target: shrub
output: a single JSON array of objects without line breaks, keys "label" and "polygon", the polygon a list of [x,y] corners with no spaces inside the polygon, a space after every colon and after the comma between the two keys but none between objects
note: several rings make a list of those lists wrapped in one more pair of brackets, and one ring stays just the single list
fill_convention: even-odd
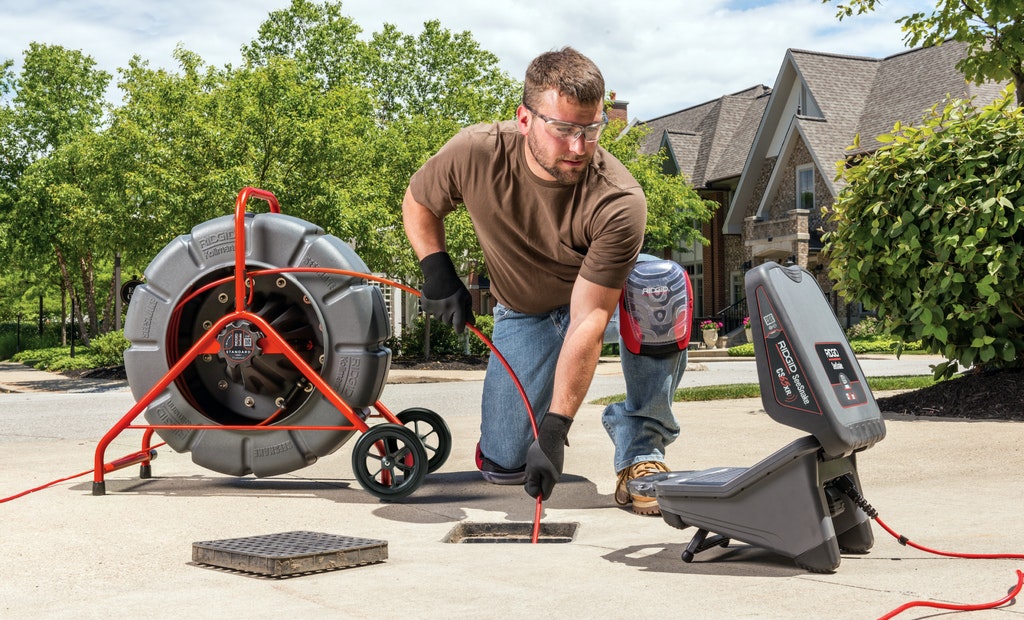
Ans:
[{"label": "shrub", "polygon": [[[458,335],[451,327],[436,319],[431,319],[430,356],[458,356],[467,354],[475,356],[483,356],[489,353],[489,347],[467,328],[462,335]],[[423,355],[425,336],[425,317],[420,314],[405,331],[401,338],[392,337],[385,343],[395,357],[418,357]],[[474,317],[476,327],[490,340],[493,331],[493,315],[478,315]]]},{"label": "shrub", "polygon": [[93,339],[89,347],[77,346],[73,358],[69,346],[34,349],[22,351],[11,357],[12,361],[22,363],[38,369],[59,372],[59,371],[98,368],[123,365],[123,352],[130,346],[120,330],[101,335]]},{"label": "shrub", "polygon": [[895,125],[891,133],[877,137],[884,147],[856,162],[840,162],[840,171],[847,184],[824,216],[831,231],[824,236],[825,251],[831,260],[829,274],[841,296],[877,312],[895,338],[905,342],[922,341],[925,350],[943,355],[947,361],[935,367],[935,378],[949,377],[962,367],[1010,367],[1024,363],[1024,316],[1019,307],[1024,294],[1024,278],[1022,273],[1024,214],[1024,156],[1024,109],[1015,106],[1010,91],[992,104],[976,109],[970,102],[956,100],[935,106],[918,126]]},{"label": "shrub", "polygon": [[97,362],[97,367],[119,366],[124,364],[123,352],[129,348],[130,343],[124,336],[122,331],[118,330],[103,334],[93,339],[90,344],[89,349],[91,355]]},{"label": "shrub", "polygon": [[753,357],[755,354],[753,343],[744,343],[729,348],[727,352],[729,357]]},{"label": "shrub", "polygon": [[846,330],[845,335],[850,340],[860,338],[884,335],[888,333],[883,324],[877,317],[872,316],[868,316]]},{"label": "shrub", "polygon": [[43,333],[39,334],[37,322],[22,321],[20,325],[14,322],[0,323],[0,359],[10,359],[15,354],[26,350],[47,348],[57,346],[60,341],[60,329],[59,322],[49,321],[44,323]]}]

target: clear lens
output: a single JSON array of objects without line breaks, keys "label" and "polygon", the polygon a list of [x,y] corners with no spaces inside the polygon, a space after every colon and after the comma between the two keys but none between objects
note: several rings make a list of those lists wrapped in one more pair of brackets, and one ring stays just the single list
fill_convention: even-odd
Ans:
[{"label": "clear lens", "polygon": [[580,138],[581,134],[586,142],[597,142],[607,123],[607,117],[604,115],[602,121],[584,126],[573,123],[551,119],[527,107],[533,114],[543,120],[548,132],[554,137],[566,141],[573,142]]}]

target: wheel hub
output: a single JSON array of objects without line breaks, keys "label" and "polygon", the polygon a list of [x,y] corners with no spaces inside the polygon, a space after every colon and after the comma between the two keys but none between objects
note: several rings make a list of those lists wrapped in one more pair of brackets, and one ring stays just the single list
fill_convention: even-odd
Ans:
[{"label": "wheel hub", "polygon": [[220,346],[219,356],[224,360],[229,368],[233,368],[244,365],[251,365],[253,358],[262,352],[259,342],[265,335],[249,322],[244,320],[230,323],[224,329],[218,339]]}]

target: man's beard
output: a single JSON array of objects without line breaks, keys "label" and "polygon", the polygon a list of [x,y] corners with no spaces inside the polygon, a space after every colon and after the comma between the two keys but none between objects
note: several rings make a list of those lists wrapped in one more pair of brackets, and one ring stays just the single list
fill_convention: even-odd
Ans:
[{"label": "man's beard", "polygon": [[563,185],[574,185],[580,182],[589,166],[589,158],[582,156],[587,163],[570,169],[558,168],[558,158],[547,154],[531,130],[527,137],[528,147],[537,163],[559,183]]}]

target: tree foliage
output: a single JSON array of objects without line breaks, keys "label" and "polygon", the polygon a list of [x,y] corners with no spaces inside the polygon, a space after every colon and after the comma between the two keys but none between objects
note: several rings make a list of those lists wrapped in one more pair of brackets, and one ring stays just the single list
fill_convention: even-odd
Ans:
[{"label": "tree foliage", "polygon": [[[909,47],[941,45],[943,41],[950,38],[968,44],[966,57],[957,63],[956,67],[968,80],[979,84],[987,80],[999,82],[1010,80],[1016,85],[1017,106],[1024,106],[1024,5],[1018,0],[938,0],[934,11],[929,15],[919,12],[899,18],[896,23],[900,23],[905,34],[904,40]],[[873,11],[879,0],[848,0],[846,4],[837,5],[839,19]],[[821,0],[826,4],[834,0]]]},{"label": "tree foliage", "polygon": [[[37,284],[52,277],[55,270],[59,272],[62,290],[71,293],[81,320],[87,315],[96,333],[96,315],[93,240],[100,218],[94,201],[78,187],[78,180],[89,182],[92,169],[92,141],[103,120],[103,95],[111,75],[95,68],[95,60],[79,51],[33,42],[25,53],[21,73],[9,84],[14,98],[4,114],[10,131],[2,136],[6,150],[4,178],[9,184],[1,216],[8,233],[7,248],[10,266],[16,269],[19,280]],[[75,294],[74,274],[80,274],[81,297]],[[89,313],[84,314],[82,301]]]},{"label": "tree foliage", "polygon": [[927,350],[944,356],[947,362],[936,367],[936,376],[951,376],[959,366],[996,367],[1017,365],[1024,361],[1024,278],[1020,268],[1024,248],[1024,109],[1012,105],[1012,88],[993,104],[977,109],[968,101],[952,100],[934,107],[918,126],[895,125],[892,132],[877,138],[886,145],[840,172],[849,182],[825,216],[836,229],[825,236],[831,278],[837,281],[836,289],[845,297],[875,311],[905,343],[920,339]]},{"label": "tree foliage", "polygon": [[[469,32],[451,32],[432,20],[417,34],[403,34],[390,24],[366,39],[338,2],[292,1],[289,7],[270,13],[252,42],[243,47],[239,66],[210,67],[196,54],[179,46],[174,52],[177,69],[154,68],[137,56],[119,71],[120,106],[102,103],[109,77],[83,52],[32,43],[16,76],[11,61],[0,62],[0,253],[8,267],[2,283],[4,291],[48,292],[48,310],[56,288],[73,296],[92,336],[105,330],[112,312],[114,256],[120,258],[125,272],[139,274],[160,248],[201,222],[233,213],[235,196],[247,185],[274,192],[284,212],[308,220],[352,244],[371,270],[414,283],[421,275],[401,222],[401,201],[410,176],[462,126],[512,118],[523,85],[500,70],[496,56],[478,46]],[[638,155],[639,137],[633,132],[617,142],[609,131],[603,143],[623,160],[648,192],[650,244],[665,245],[697,235],[693,223],[706,220],[704,206],[682,180],[660,175],[660,159]],[[482,259],[469,216],[462,210],[445,221],[451,253],[466,262]],[[0,305],[19,304],[19,313],[35,307],[0,292]],[[266,209],[262,202],[252,201],[251,210]]]}]

